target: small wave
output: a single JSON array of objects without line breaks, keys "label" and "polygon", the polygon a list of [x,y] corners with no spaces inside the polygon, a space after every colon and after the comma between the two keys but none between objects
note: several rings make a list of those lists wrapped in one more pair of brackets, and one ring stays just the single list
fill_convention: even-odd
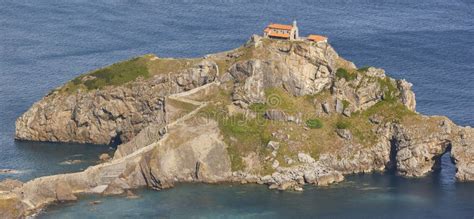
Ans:
[{"label": "small wave", "polygon": [[23,174],[30,171],[31,170],[23,170],[7,169],[0,169],[0,175],[4,174],[5,175],[18,175]]},{"label": "small wave", "polygon": [[80,160],[74,159],[76,160],[67,160],[60,163],[58,164],[63,165],[72,165],[79,164],[83,162],[84,161]]}]

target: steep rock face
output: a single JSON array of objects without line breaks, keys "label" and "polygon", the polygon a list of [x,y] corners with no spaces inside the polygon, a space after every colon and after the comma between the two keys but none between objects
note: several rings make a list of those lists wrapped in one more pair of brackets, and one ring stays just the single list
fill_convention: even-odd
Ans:
[{"label": "steep rock face", "polygon": [[[295,96],[299,96],[318,93],[331,86],[336,68],[337,59],[341,59],[331,46],[325,43],[318,44],[300,43],[273,43],[266,46],[264,50],[265,56],[258,59],[253,59],[244,61],[237,63],[230,68],[229,73],[235,83],[233,97],[234,101],[240,105],[245,106],[252,103],[261,103],[265,101],[265,89],[275,87],[279,87],[283,88]],[[258,45],[258,42],[253,43]]]},{"label": "steep rock face", "polygon": [[240,63],[236,63],[230,70],[230,75],[234,78],[234,83],[233,99],[237,104],[242,106],[246,106],[250,103],[261,103],[265,102],[265,95],[264,76],[264,72],[268,72],[271,71],[270,67],[268,63],[264,63],[260,60],[251,60]]},{"label": "steep rock face", "polygon": [[465,127],[455,130],[456,136],[451,143],[452,144],[451,155],[456,166],[457,170],[456,174],[456,178],[460,181],[474,181],[474,129],[469,127]]},{"label": "steep rock face", "polygon": [[321,160],[325,165],[330,167],[345,174],[358,173],[366,173],[380,171],[384,171],[386,167],[389,162],[389,151],[390,144],[387,142],[380,142],[373,146],[374,147],[366,148],[360,145],[354,144],[347,145],[347,148],[344,149],[332,154],[325,154],[321,155]]},{"label": "steep rock face", "polygon": [[173,183],[177,181],[183,182],[192,181],[218,182],[227,180],[231,173],[231,165],[229,156],[227,153],[227,146],[223,141],[216,121],[210,120],[203,122],[203,118],[195,118],[176,126],[163,142],[164,147],[155,149],[150,159],[149,167],[151,168],[153,176],[162,182]]},{"label": "steep rock face", "polygon": [[163,123],[159,125],[157,124],[151,124],[143,129],[133,138],[129,141],[125,143],[118,146],[113,158],[116,159],[123,157],[134,152],[141,148],[156,142],[161,139],[166,132],[166,128]]},{"label": "steep rock face", "polygon": [[162,98],[154,95],[153,91],[148,89],[143,81],[143,86],[136,86],[131,89],[124,87],[119,87],[108,90],[102,90],[66,96],[62,95],[51,95],[34,104],[35,105],[16,121],[16,138],[22,140],[33,140],[42,141],[108,144],[114,140],[127,141],[134,136],[140,130],[147,125],[154,122],[159,123],[164,123],[164,103]]},{"label": "steep rock face", "polygon": [[406,125],[395,125],[393,132],[393,140],[397,150],[392,153],[396,153],[396,164],[397,172],[402,175],[416,177],[423,176],[434,169],[436,163],[449,147],[452,137],[452,130],[453,125],[451,121],[446,118],[428,117],[423,117],[421,120],[415,123]]},{"label": "steep rock face", "polygon": [[391,146],[390,142],[391,134],[391,124],[386,123],[377,128],[376,132],[380,137],[378,142],[376,142],[372,147],[367,147],[352,141],[346,141],[344,147],[332,153],[327,153],[320,155],[320,161],[327,166],[332,168],[345,174],[358,173],[366,173],[378,171],[384,171],[390,163],[390,152]]},{"label": "steep rock face", "polygon": [[414,111],[416,107],[415,94],[411,89],[412,85],[404,80],[397,80],[387,77],[384,70],[378,68],[370,67],[364,71],[356,71],[356,75],[354,79],[348,80],[345,78],[339,78],[334,82],[334,86],[331,88],[337,99],[344,100],[349,103],[348,109],[352,112],[365,110],[382,100],[390,98],[399,97],[401,103],[406,106],[409,110]]},{"label": "steep rock face", "polygon": [[416,109],[416,104],[415,93],[411,90],[412,84],[403,79],[404,80],[397,80],[397,86],[401,93],[401,100],[404,105],[408,107],[407,108],[413,111],[417,110]]},{"label": "steep rock face", "polygon": [[23,140],[104,144],[127,142],[149,124],[165,125],[164,96],[198,87],[216,80],[217,68],[215,63],[208,61],[202,61],[191,68],[183,70],[176,74],[169,75],[161,74],[146,80],[137,80],[130,83],[126,86],[107,87],[101,90],[85,91],[79,91],[73,94],[68,94],[53,92],[35,104],[16,121],[16,139]]},{"label": "steep rock face", "polygon": [[[338,99],[347,101],[350,103],[351,111],[365,110],[371,106],[382,100],[384,94],[384,90],[378,80],[384,80],[386,76],[382,69],[369,68],[369,69],[364,77],[362,73],[357,74],[357,77],[353,80],[348,81],[343,78],[336,80],[332,89]],[[378,72],[377,74],[373,74],[372,72]]]},{"label": "steep rock face", "polygon": [[285,62],[281,62],[278,60],[274,60],[280,64],[275,66],[276,70],[280,67],[282,75],[283,87],[287,89],[292,95],[298,96],[317,93],[330,86],[332,77],[336,69],[336,62],[339,56],[329,44],[302,44],[294,44],[290,49],[287,55],[282,57]]}]

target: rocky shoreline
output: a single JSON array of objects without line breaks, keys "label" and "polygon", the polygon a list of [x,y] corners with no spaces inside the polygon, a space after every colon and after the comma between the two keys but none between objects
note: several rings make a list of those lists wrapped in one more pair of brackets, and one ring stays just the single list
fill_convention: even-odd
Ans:
[{"label": "rocky shoreline", "polygon": [[[139,77],[122,85],[112,85],[88,90],[88,82],[97,80],[98,74],[86,74],[55,90],[30,108],[16,123],[16,139],[26,140],[119,144],[114,156],[103,163],[89,168],[82,172],[41,177],[24,183],[11,180],[0,182],[0,217],[16,218],[31,215],[52,203],[77,200],[77,194],[97,194],[110,195],[123,194],[140,187],[159,189],[171,188],[178,182],[222,183],[229,182],[266,184],[270,189],[301,191],[304,184],[323,186],[343,181],[345,174],[364,173],[392,170],[405,177],[422,177],[435,169],[441,156],[449,150],[457,169],[456,177],[458,181],[474,181],[474,128],[459,127],[444,116],[422,116],[415,112],[416,102],[409,82],[388,77],[383,70],[371,67],[357,69],[354,64],[340,57],[328,43],[296,42],[266,39],[254,36],[243,46],[231,51],[209,55],[200,59],[182,61],[163,59],[148,55],[141,59],[148,70],[147,77]],[[165,68],[171,61],[176,67],[171,69]]]}]

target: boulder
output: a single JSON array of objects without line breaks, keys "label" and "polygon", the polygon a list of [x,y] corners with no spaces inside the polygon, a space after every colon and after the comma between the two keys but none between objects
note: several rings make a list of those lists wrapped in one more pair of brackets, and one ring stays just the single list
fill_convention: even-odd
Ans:
[{"label": "boulder", "polygon": [[325,102],[321,104],[322,108],[325,113],[329,114],[331,113],[331,109],[329,105],[329,103]]},{"label": "boulder", "polygon": [[116,183],[112,183],[107,186],[107,187],[103,192],[102,194],[105,195],[117,195],[125,193],[125,190],[120,184]]},{"label": "boulder", "polygon": [[314,157],[313,159],[310,155],[303,153],[298,153],[298,160],[303,163],[313,163],[315,162]]},{"label": "boulder", "polygon": [[106,153],[104,153],[100,155],[99,158],[100,161],[105,162],[111,159],[110,155]]},{"label": "boulder", "polygon": [[348,141],[352,140],[352,132],[351,134],[350,130],[346,129],[336,129],[336,134],[337,132],[338,136],[346,140],[350,140]]},{"label": "boulder", "polygon": [[278,160],[274,160],[272,164],[272,168],[275,169],[279,167],[279,161]]},{"label": "boulder", "polygon": [[269,141],[267,145],[267,148],[269,148],[275,151],[279,149],[280,145],[280,143],[275,141]]},{"label": "boulder", "polygon": [[277,110],[273,109],[271,110],[267,110],[264,115],[266,119],[270,120],[281,121],[287,121],[287,117],[286,113],[280,110]]},{"label": "boulder", "polygon": [[384,119],[380,116],[376,114],[377,115],[373,115],[369,117],[369,121],[374,124],[380,124],[383,120]]},{"label": "boulder", "polygon": [[344,177],[343,176],[340,172],[334,172],[336,171],[325,174],[319,176],[315,179],[314,183],[319,186],[326,186],[334,183],[343,181]]},{"label": "boulder", "polygon": [[344,107],[343,103],[340,99],[336,99],[335,110],[337,113],[342,114],[344,109]]},{"label": "boulder", "polygon": [[351,109],[348,107],[344,109],[342,114],[347,117],[350,117],[352,112],[351,113]]}]

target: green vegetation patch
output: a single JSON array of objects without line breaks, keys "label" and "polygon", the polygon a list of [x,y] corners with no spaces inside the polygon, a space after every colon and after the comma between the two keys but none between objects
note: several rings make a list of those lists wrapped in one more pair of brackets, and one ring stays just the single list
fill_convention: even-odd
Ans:
[{"label": "green vegetation patch", "polygon": [[381,87],[384,91],[384,95],[383,98],[385,101],[392,102],[397,102],[399,98],[397,95],[398,91],[399,90],[395,87],[397,86],[393,84],[389,77],[387,77],[384,79],[378,78],[378,81]]},{"label": "green vegetation patch", "polygon": [[342,100],[343,105],[343,109],[345,109],[349,107],[350,103],[350,102],[346,100]]},{"label": "green vegetation patch", "polygon": [[350,72],[344,68],[338,68],[336,72],[336,76],[339,78],[343,78],[347,81],[349,81],[354,80],[357,76],[357,72],[353,71],[355,72]]},{"label": "green vegetation patch", "polygon": [[275,88],[269,88],[265,89],[266,101],[266,107],[269,109],[279,109],[284,111],[288,113],[294,113],[302,110],[301,109],[301,108],[298,109],[294,106],[298,106],[302,107],[302,105],[298,104],[300,101],[301,97],[296,97],[290,94],[286,91],[281,88]]},{"label": "green vegetation patch", "polygon": [[384,100],[377,103],[373,106],[366,110],[362,112],[359,112],[355,115],[361,115],[366,118],[368,118],[371,116],[375,115],[379,115],[383,117],[386,122],[390,121],[391,122],[395,122],[400,121],[407,117],[414,116],[418,115],[416,113],[410,110],[404,105],[397,101],[395,101]]},{"label": "green vegetation patch", "polygon": [[96,89],[100,89],[106,86],[113,85],[121,85],[134,80],[139,77],[147,78],[150,76],[148,70],[146,63],[148,58],[142,57],[137,57],[132,59],[114,64],[91,72],[80,76],[69,82],[61,89],[66,92],[71,93],[79,89],[92,90]]},{"label": "green vegetation patch", "polygon": [[337,122],[336,125],[336,129],[348,129],[350,127],[350,123],[347,121],[343,121],[341,120]]},{"label": "green vegetation patch", "polygon": [[361,73],[367,72],[370,67],[371,66],[364,66],[362,67],[357,69],[358,72],[363,72]]},{"label": "green vegetation patch", "polygon": [[251,46],[242,46],[230,52],[229,51],[230,56],[219,57],[214,59],[219,68],[219,74],[223,74],[224,73],[234,64],[238,62],[245,61],[252,59],[264,59],[264,54],[266,54],[261,51],[256,51],[258,50]]},{"label": "green vegetation patch", "polygon": [[139,77],[148,78],[154,75],[161,74],[176,73],[180,71],[191,67],[198,63],[201,59],[182,59],[162,58],[158,58],[154,55],[148,54],[143,56],[132,58],[132,59],[116,63],[93,71],[82,75],[65,84],[61,89],[62,92],[72,93],[80,89],[88,91],[91,90],[101,89],[107,86],[119,86],[135,80]]},{"label": "green vegetation patch", "polygon": [[[330,93],[323,92],[319,94],[296,97],[279,88],[265,90],[267,95],[277,95],[280,99],[276,102],[257,103],[250,105],[250,109],[256,113],[257,117],[247,117],[242,114],[237,114],[229,117],[225,106],[231,102],[221,105],[216,102],[205,108],[206,113],[218,121],[221,132],[227,145],[233,171],[245,169],[243,158],[253,152],[257,154],[262,165],[261,174],[272,173],[271,162],[264,161],[271,151],[266,148],[267,143],[271,140],[280,142],[280,148],[276,158],[283,167],[285,165],[284,156],[295,158],[298,152],[305,152],[317,159],[320,153],[330,153],[344,146],[344,141],[336,134],[335,129],[349,129],[353,135],[355,142],[368,147],[374,146],[380,137],[373,131],[377,125],[370,122],[369,118],[374,115],[380,115],[384,123],[390,121],[395,122],[409,118],[416,114],[397,101],[384,100],[364,111],[353,113],[350,118],[339,114],[333,114],[319,118],[315,113],[314,106],[331,98]],[[304,113],[304,125],[288,122],[263,120],[263,113],[269,109],[283,109],[288,113]],[[282,140],[272,135],[272,133],[281,133],[288,140]]]},{"label": "green vegetation patch", "polygon": [[308,127],[312,129],[318,129],[323,128],[323,124],[321,120],[317,119],[307,119],[309,120],[305,120],[307,121],[305,122]]},{"label": "green vegetation patch", "polygon": [[254,103],[249,106],[249,109],[257,113],[264,113],[268,108],[268,107],[266,103]]},{"label": "green vegetation patch", "polygon": [[266,128],[267,124],[262,117],[252,118],[245,117],[243,114],[239,114],[229,117],[224,109],[215,105],[211,105],[204,108],[203,111],[206,115],[218,121],[220,129],[225,141],[228,145],[227,149],[230,157],[233,171],[241,170],[245,167],[242,158],[252,152],[261,153],[265,153],[264,148],[271,138],[271,133],[267,132]]},{"label": "green vegetation patch", "polygon": [[165,74],[172,73],[176,73],[180,71],[185,69],[190,68],[197,64],[202,59],[184,59],[164,58],[155,58],[147,62],[147,67],[151,75]]}]

